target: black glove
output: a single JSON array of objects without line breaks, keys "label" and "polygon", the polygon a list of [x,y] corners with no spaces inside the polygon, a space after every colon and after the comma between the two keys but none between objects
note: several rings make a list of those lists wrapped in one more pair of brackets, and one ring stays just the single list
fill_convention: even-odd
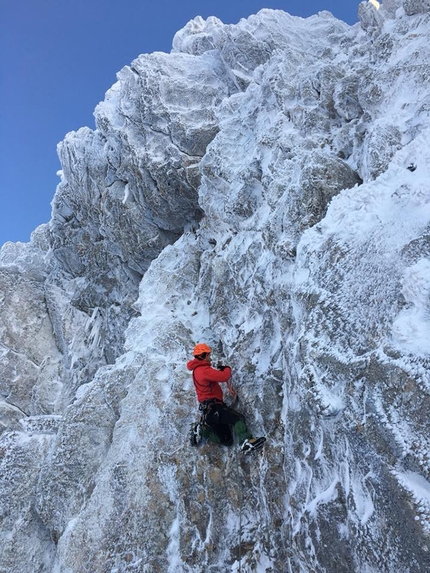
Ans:
[{"label": "black glove", "polygon": [[221,371],[223,371],[226,367],[226,366],[220,363],[217,364],[217,369]]}]

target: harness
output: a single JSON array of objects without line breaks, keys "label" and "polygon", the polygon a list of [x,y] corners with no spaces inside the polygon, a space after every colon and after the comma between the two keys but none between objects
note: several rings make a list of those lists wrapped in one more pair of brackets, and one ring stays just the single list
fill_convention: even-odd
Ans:
[{"label": "harness", "polygon": [[217,405],[223,405],[223,401],[222,400],[214,399],[211,399],[200,402],[199,406],[199,410],[201,413],[201,423],[205,424],[208,416],[211,410]]}]

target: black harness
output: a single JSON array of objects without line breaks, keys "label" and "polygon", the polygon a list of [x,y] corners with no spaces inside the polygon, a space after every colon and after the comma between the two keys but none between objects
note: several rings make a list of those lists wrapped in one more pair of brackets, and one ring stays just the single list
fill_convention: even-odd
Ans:
[{"label": "black harness", "polygon": [[206,412],[206,411],[211,409],[216,405],[222,405],[225,403],[221,400],[217,399],[209,399],[211,400],[206,400],[199,403],[199,410],[202,412]]},{"label": "black harness", "polygon": [[[220,406],[223,405],[223,401],[216,399],[211,399],[200,402],[199,406],[199,410],[201,413],[201,423],[207,423],[207,419],[212,412],[216,406]],[[216,418],[217,414],[216,411],[211,415],[212,420],[211,421],[213,425],[214,419],[212,418]]]}]

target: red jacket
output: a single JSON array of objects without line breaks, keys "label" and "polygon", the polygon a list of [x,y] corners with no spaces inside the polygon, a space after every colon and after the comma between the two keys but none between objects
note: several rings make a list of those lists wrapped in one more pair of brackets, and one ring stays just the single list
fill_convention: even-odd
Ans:
[{"label": "red jacket", "polygon": [[208,362],[196,359],[193,359],[187,363],[187,368],[193,372],[193,379],[198,401],[201,402],[207,400],[214,399],[223,400],[223,392],[219,383],[226,382],[231,378],[231,368],[227,366],[222,371],[212,368]]}]

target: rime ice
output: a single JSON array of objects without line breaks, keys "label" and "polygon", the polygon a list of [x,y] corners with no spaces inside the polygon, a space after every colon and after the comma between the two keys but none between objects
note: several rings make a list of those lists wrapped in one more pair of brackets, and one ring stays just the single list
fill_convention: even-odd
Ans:
[{"label": "rime ice", "polygon": [[[59,147],[62,169],[50,223],[34,231],[30,244],[5,244],[1,250],[0,445],[1,569],[12,571],[186,573],[205,572],[419,572],[430,569],[429,325],[430,237],[429,12],[425,0],[385,0],[378,11],[369,3],[359,5],[360,23],[351,28],[324,12],[305,20],[266,9],[234,26],[197,18],[176,34],[171,54],[142,55],[118,73],[118,80],[95,111],[97,129],[69,133]],[[266,450],[251,459],[238,458],[237,448],[187,447],[187,431],[197,414],[192,380],[184,365],[195,343],[205,340],[232,370],[242,409],[253,430],[268,436]]]}]

